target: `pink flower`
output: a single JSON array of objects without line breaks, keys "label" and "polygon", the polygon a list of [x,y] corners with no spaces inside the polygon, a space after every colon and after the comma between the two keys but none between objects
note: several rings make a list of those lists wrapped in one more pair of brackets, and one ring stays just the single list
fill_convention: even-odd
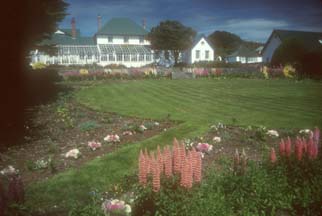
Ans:
[{"label": "pink flower", "polygon": [[90,141],[89,140],[88,145],[94,152],[96,149],[101,147],[101,143],[100,142]]},{"label": "pink flower", "polygon": [[284,156],[285,152],[285,144],[283,139],[281,139],[281,141],[279,145],[279,151],[281,156]]},{"label": "pink flower", "polygon": [[290,157],[291,153],[291,141],[290,137],[288,137],[285,143],[285,153],[287,157]]},{"label": "pink flower", "polygon": [[128,135],[131,136],[134,134],[130,131],[125,131],[121,134],[124,136]]},{"label": "pink flower", "polygon": [[113,135],[107,135],[104,139],[105,141],[110,142],[120,142],[120,138],[116,133],[115,135],[111,134]]},{"label": "pink flower", "polygon": [[304,147],[302,140],[298,137],[297,136],[295,147],[295,151],[297,160],[301,161],[303,153]]},{"label": "pink flower", "polygon": [[212,150],[213,146],[207,143],[198,143],[196,149],[201,152],[203,153],[208,152]]},{"label": "pink flower", "polygon": [[318,145],[320,136],[320,131],[318,127],[315,127],[313,135],[313,138],[316,144],[317,143]]}]

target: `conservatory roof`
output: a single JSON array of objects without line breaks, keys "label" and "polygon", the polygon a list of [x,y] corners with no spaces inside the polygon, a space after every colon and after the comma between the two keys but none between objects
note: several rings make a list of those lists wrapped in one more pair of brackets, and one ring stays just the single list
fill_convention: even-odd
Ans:
[{"label": "conservatory roof", "polygon": [[149,47],[140,45],[116,45],[108,44],[106,45],[99,45],[99,48],[101,52],[101,54],[108,54],[112,53],[121,54],[151,54],[151,50]]},{"label": "conservatory roof", "polygon": [[59,45],[58,48],[58,54],[61,55],[88,55],[86,56],[98,55],[99,53],[97,46],[93,45]]}]

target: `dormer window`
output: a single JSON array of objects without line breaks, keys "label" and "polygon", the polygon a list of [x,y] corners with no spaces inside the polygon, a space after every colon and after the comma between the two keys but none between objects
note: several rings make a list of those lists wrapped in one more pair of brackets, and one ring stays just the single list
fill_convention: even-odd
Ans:
[{"label": "dormer window", "polygon": [[204,41],[203,42],[202,40],[201,45],[204,45]]},{"label": "dormer window", "polygon": [[129,41],[129,37],[128,36],[124,36],[124,43],[128,43]]},{"label": "dormer window", "polygon": [[113,36],[108,36],[108,42],[111,43],[113,42]]}]

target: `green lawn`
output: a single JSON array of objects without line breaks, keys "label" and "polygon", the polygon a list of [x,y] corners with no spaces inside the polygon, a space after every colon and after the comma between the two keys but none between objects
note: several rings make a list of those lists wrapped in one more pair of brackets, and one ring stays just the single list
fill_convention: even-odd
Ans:
[{"label": "green lawn", "polygon": [[170,144],[174,136],[178,138],[189,137],[203,134],[212,123],[221,122],[226,124],[251,125],[263,125],[273,129],[284,128],[306,128],[316,126],[322,127],[322,82],[304,81],[299,82],[288,80],[258,80],[240,79],[200,80],[153,80],[114,82],[110,82],[86,88],[76,93],[77,100],[81,103],[102,112],[116,112],[123,115],[157,119],[162,120],[169,114],[171,119],[181,121],[181,124],[159,135],[138,143],[127,145],[119,150],[102,158],[92,161],[79,170],[70,170],[46,181],[32,185],[27,192],[27,203],[34,207],[47,207],[59,204],[69,206],[75,201],[88,197],[88,193],[91,189],[96,188],[103,190],[113,183],[117,183],[124,174],[132,173],[136,166],[137,155],[140,149],[146,146],[151,149],[159,145]]}]

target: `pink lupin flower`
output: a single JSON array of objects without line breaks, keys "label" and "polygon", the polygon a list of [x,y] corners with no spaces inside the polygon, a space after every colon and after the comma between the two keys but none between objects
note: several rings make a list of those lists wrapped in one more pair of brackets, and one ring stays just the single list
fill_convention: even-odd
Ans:
[{"label": "pink lupin flower", "polygon": [[160,173],[158,161],[154,158],[154,154],[153,153],[151,158],[152,162],[152,182],[153,190],[154,192],[158,192],[160,189]]},{"label": "pink lupin flower", "polygon": [[161,153],[160,147],[158,145],[157,150],[157,159],[159,167],[160,173],[162,173],[164,169],[163,162],[164,159],[162,154]]},{"label": "pink lupin flower", "polygon": [[284,156],[285,154],[285,143],[283,139],[281,139],[281,141],[279,145],[279,151],[281,156]]},{"label": "pink lupin flower", "polygon": [[147,173],[145,157],[141,149],[139,159],[139,183],[145,186],[147,182]]},{"label": "pink lupin flower", "polygon": [[290,157],[291,153],[291,141],[290,137],[288,137],[285,143],[285,153],[287,157]]},{"label": "pink lupin flower", "polygon": [[181,163],[180,158],[181,160],[180,153],[180,149],[179,144],[176,138],[174,138],[173,145],[173,157],[174,171],[175,173],[179,173],[180,171]]},{"label": "pink lupin flower", "polygon": [[301,161],[302,160],[303,150],[304,148],[302,140],[298,137],[297,136],[295,147],[295,151],[297,160]]},{"label": "pink lupin flower", "polygon": [[277,159],[276,156],[275,150],[276,149],[272,148],[271,147],[270,158],[271,163],[275,163]]},{"label": "pink lupin flower", "polygon": [[315,147],[313,139],[313,137],[309,138],[307,145],[307,153],[310,159],[314,159],[315,155]]},{"label": "pink lupin flower", "polygon": [[166,146],[164,150],[164,162],[165,174],[167,177],[171,177],[172,175],[172,159],[171,152],[168,146]]},{"label": "pink lupin flower", "polygon": [[313,135],[313,138],[316,144],[317,143],[318,144],[319,143],[320,135],[320,131],[318,127],[315,127]]}]

